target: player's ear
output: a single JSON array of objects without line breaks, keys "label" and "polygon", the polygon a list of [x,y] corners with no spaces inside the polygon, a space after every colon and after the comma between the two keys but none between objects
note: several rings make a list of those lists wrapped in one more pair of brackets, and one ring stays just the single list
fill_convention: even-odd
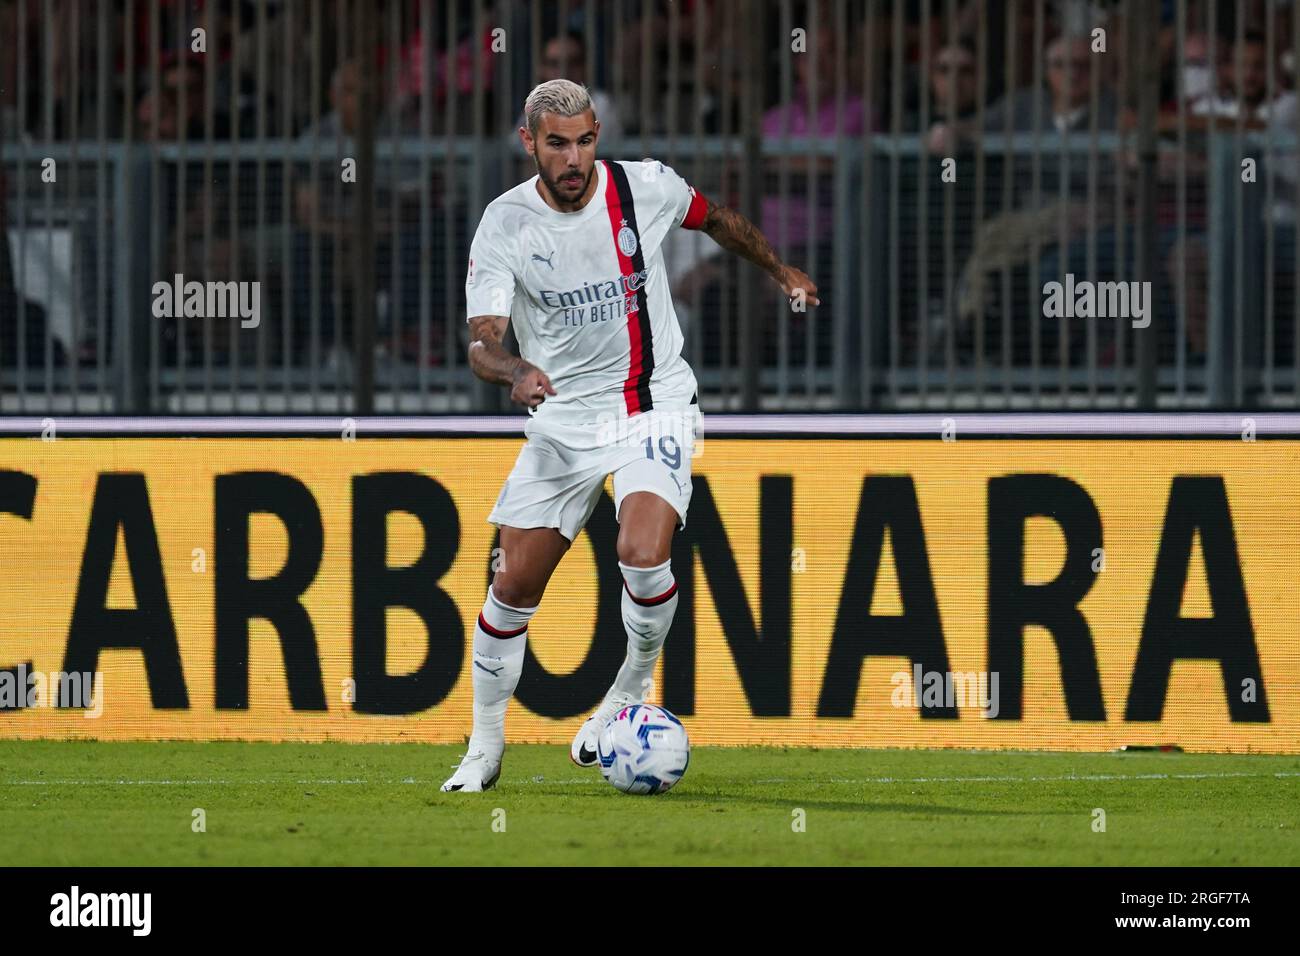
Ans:
[{"label": "player's ear", "polygon": [[595,142],[598,143],[599,141],[601,125],[599,119],[593,118],[593,127],[595,134]]},{"label": "player's ear", "polygon": [[535,142],[529,130],[524,126],[520,126],[517,131],[522,144],[529,155],[535,154]]}]

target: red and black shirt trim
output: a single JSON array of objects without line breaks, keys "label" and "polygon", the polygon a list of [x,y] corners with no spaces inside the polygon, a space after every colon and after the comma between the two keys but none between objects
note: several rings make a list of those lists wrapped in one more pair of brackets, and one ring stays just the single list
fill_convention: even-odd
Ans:
[{"label": "red and black shirt trim", "polygon": [[[626,172],[618,162],[604,161],[607,171],[606,202],[611,228],[611,233],[622,277],[644,272],[645,266],[642,245],[632,193]],[[629,415],[653,409],[650,384],[655,365],[652,330],[645,285],[643,280],[635,292],[635,311],[626,311],[630,350],[629,372],[623,386],[626,410]],[[634,253],[630,256],[625,254],[619,244],[619,235],[623,228],[630,229],[636,240]]]}]

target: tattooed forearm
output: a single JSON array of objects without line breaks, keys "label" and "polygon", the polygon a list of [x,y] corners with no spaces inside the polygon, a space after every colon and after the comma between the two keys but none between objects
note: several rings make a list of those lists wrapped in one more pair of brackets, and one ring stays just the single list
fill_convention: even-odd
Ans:
[{"label": "tattooed forearm", "polygon": [[558,393],[546,374],[530,362],[509,353],[502,344],[509,319],[504,316],[485,315],[470,318],[471,340],[469,348],[469,364],[476,375],[488,382],[509,386],[511,401],[532,409]]},{"label": "tattooed forearm", "polygon": [[722,247],[751,261],[773,276],[777,274],[782,264],[780,259],[760,230],[745,216],[727,207],[708,201],[707,214],[700,228]]},{"label": "tattooed forearm", "polygon": [[472,371],[477,377],[494,384],[511,385],[523,374],[534,366],[511,353],[502,344],[508,319],[502,316],[477,316],[470,319],[471,342],[469,346],[468,359]]}]

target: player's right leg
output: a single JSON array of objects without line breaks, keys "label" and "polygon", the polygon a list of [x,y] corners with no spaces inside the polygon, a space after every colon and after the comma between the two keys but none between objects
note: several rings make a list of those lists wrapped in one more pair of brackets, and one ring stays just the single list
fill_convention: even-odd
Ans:
[{"label": "player's right leg", "polygon": [[528,622],[538,608],[547,583],[571,542],[555,528],[516,528],[502,525],[500,537],[502,559],[474,629],[472,675],[474,697],[473,728],[465,757],[441,790],[471,792],[489,789],[498,780],[505,746],[504,727],[506,709],[518,683],[525,654]]}]

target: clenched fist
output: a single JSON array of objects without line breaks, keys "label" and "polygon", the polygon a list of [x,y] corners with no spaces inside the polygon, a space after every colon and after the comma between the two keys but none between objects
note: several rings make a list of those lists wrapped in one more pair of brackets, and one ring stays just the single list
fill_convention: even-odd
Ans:
[{"label": "clenched fist", "polygon": [[773,278],[782,289],[786,296],[793,302],[797,292],[802,291],[807,304],[818,305],[817,286],[803,271],[791,266],[783,265],[773,274]]},{"label": "clenched fist", "polygon": [[535,408],[543,402],[547,395],[556,395],[557,393],[546,374],[534,366],[522,364],[515,371],[511,397],[511,401],[531,409]]}]

